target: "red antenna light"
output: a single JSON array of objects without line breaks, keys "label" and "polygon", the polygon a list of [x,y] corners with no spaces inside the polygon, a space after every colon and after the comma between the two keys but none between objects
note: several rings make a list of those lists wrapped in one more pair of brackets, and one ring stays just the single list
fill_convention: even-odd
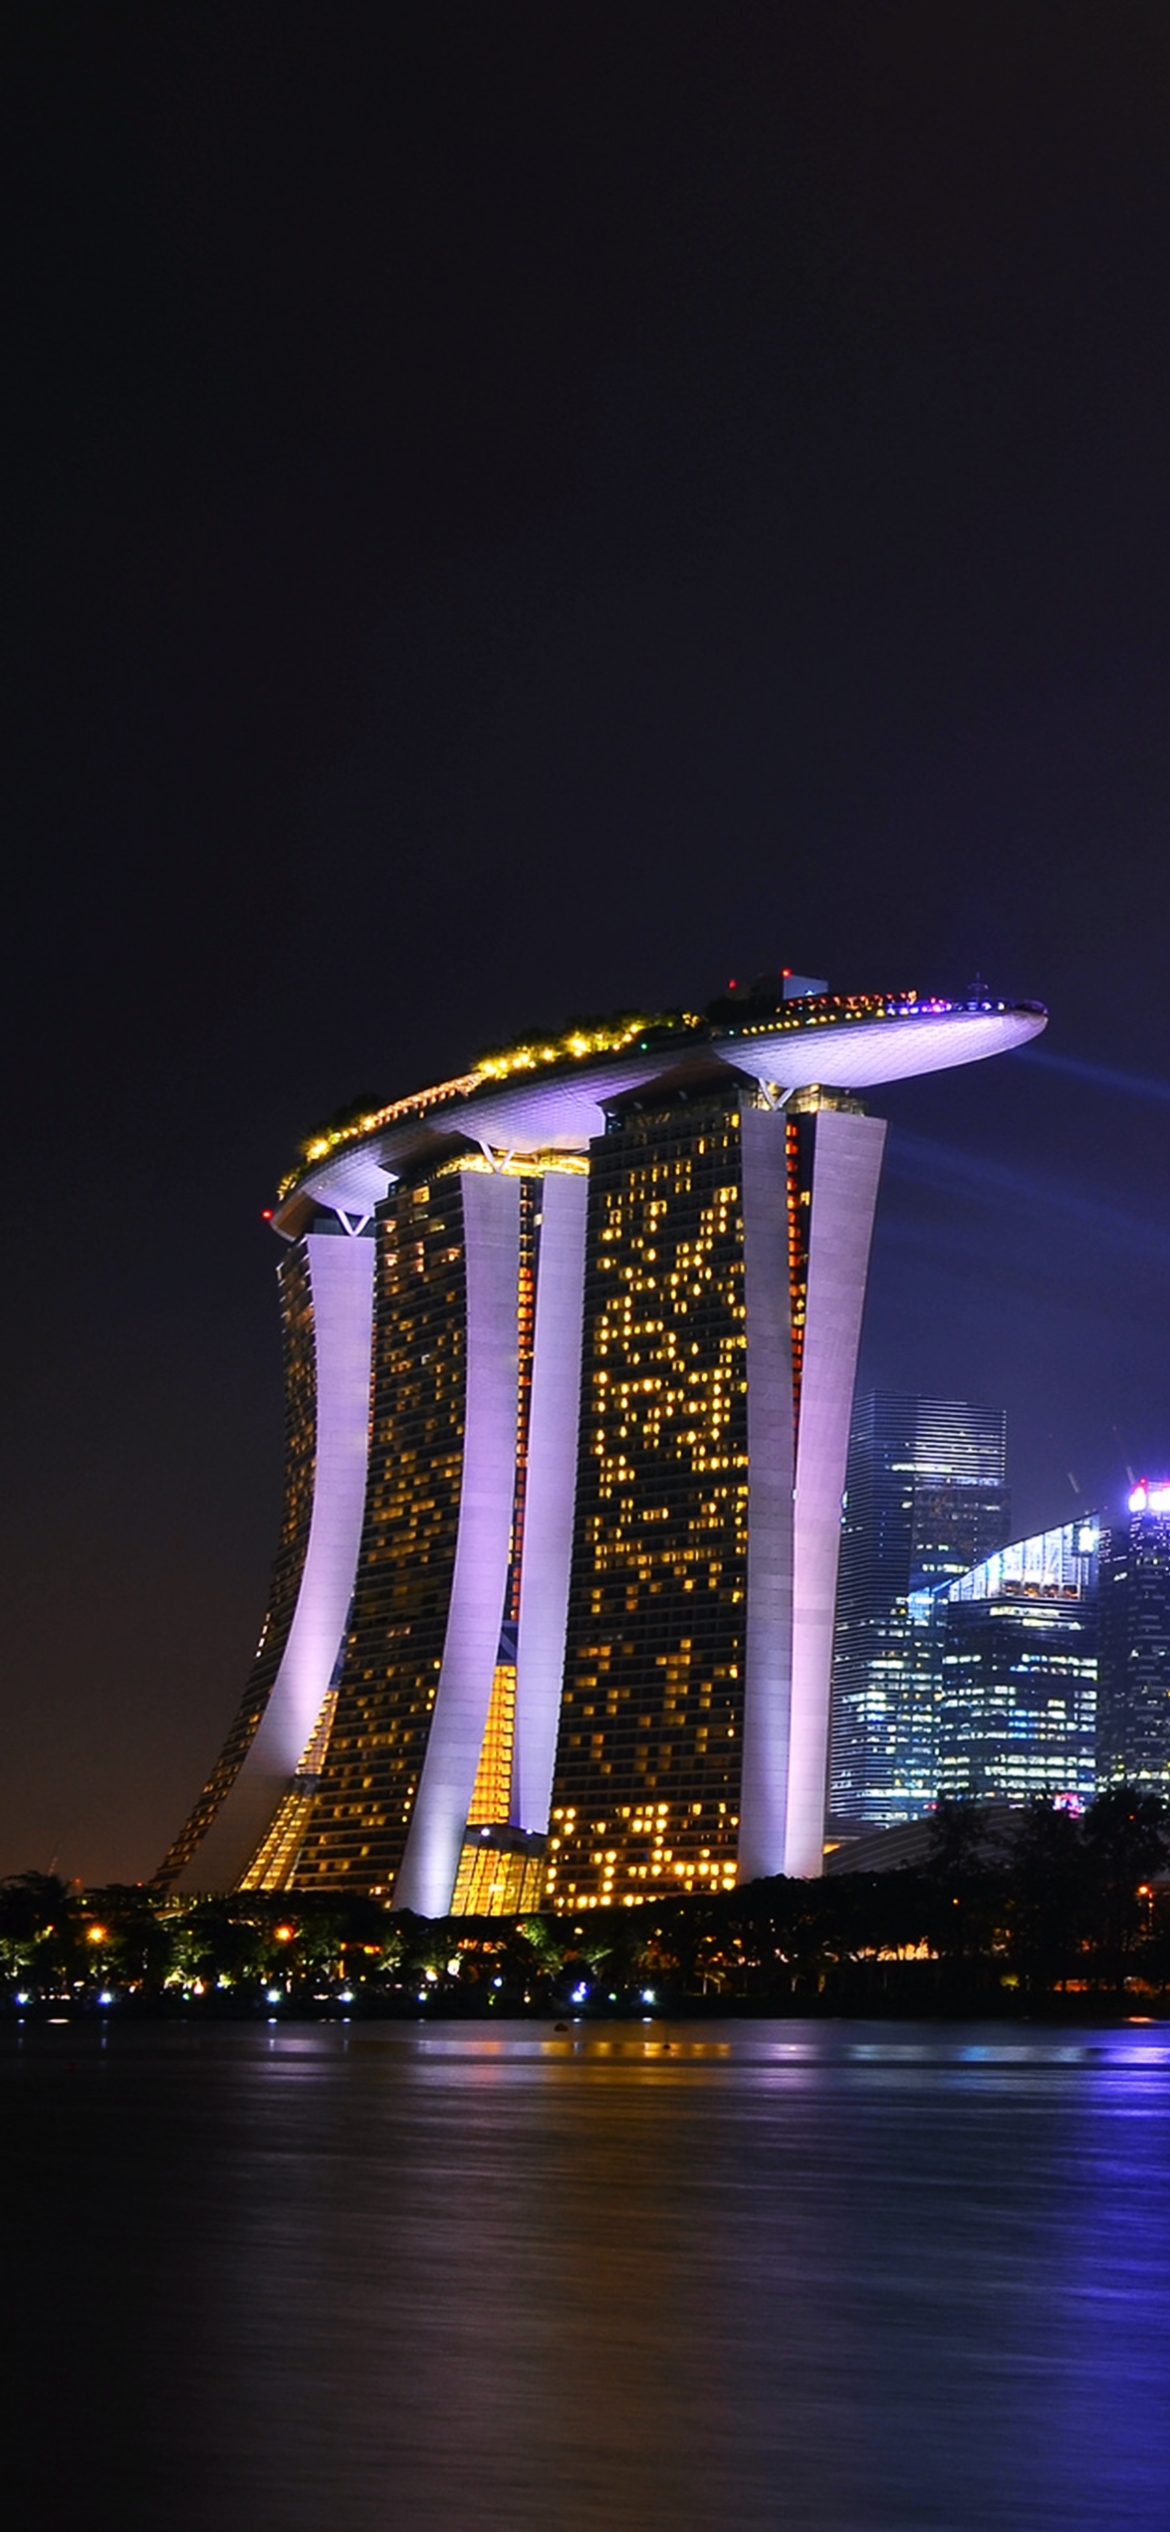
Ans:
[{"label": "red antenna light", "polygon": [[265,1209],[262,1214],[262,1219],[267,1222],[273,1221],[273,1209]]}]

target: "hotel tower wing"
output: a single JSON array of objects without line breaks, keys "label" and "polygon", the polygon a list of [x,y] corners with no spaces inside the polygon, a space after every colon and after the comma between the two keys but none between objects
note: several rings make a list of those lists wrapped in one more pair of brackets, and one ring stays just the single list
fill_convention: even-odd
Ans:
[{"label": "hotel tower wing", "polygon": [[361,1889],[428,1916],[583,1908],[821,1869],[833,1629],[845,1456],[885,1124],[865,1113],[861,1094],[882,1083],[981,1059],[1022,1044],[1046,1025],[1040,1006],[830,994],[806,979],[775,978],[693,1014],[625,1014],[484,1058],[470,1073],[316,1136],[275,1210],[287,1382],[287,1483],[270,1609],[239,1713],[220,1757],[157,1879],[181,1890]]}]

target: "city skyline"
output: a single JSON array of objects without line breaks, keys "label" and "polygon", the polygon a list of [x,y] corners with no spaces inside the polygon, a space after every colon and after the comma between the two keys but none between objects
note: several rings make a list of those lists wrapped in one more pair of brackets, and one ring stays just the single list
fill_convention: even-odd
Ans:
[{"label": "city skyline", "polygon": [[[459,1077],[333,1124],[309,1139],[271,1217],[280,1239],[289,1431],[285,1515],[268,1619],[236,1724],[159,1877],[175,1889],[362,1887],[426,1916],[444,1916],[483,1860],[491,1829],[548,1842],[544,1897],[570,1908],[822,1869],[841,1491],[885,1127],[857,1094],[916,1074],[949,1072],[1026,1044],[1047,1025],[1041,1005],[886,993],[845,996],[787,970],[730,988],[700,1013],[616,1014],[499,1050]],[[985,1533],[967,1522],[944,1553],[917,1538],[915,1578],[959,1571]]]},{"label": "city skyline", "polygon": [[[1170,745],[1170,11],[1147,0],[748,0],[603,7],[65,3],[5,12],[5,1098],[0,1570],[0,2002],[13,2142],[9,2471],[28,2524],[201,2532],[630,2526],[631,2532],[1138,2524],[1164,2511],[1170,2428],[1157,2354],[1170,2307],[1149,2221],[1170,2163],[1170,1170]],[[861,1531],[889,1479],[868,1578]]]},{"label": "city skyline", "polygon": [[1167,1452],[1170,1042],[1164,986],[1167,313],[1160,239],[1166,32],[1149,12],[1070,9],[1055,22],[754,12],[673,31],[630,20],[617,69],[607,28],[562,14],[453,42],[446,17],[348,17],[325,46],[295,10],[255,52],[182,13],[22,18],[7,60],[21,257],[13,326],[11,739],[2,764],[12,861],[8,1249],[1,1862],[134,1880],[150,1870],[230,1718],[261,1623],[281,1490],[282,1394],[263,1207],[313,1120],[470,1067],[477,1053],[564,1013],[706,999],[731,978],[785,962],[840,983],[1039,994],[1056,1015],[1046,1039],[1003,1071],[893,1085],[860,1365],[863,1385],[1006,1405],[1019,1528],[1059,1525]]}]

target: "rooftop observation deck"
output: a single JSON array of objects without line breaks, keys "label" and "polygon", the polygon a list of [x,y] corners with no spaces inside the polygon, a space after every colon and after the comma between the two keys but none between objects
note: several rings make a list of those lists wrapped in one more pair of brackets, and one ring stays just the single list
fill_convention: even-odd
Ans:
[{"label": "rooftop observation deck", "polygon": [[719,998],[703,1013],[619,1014],[488,1053],[465,1074],[318,1131],[306,1142],[300,1164],[281,1185],[273,1226],[294,1238],[318,1208],[330,1209],[355,1222],[368,1218],[395,1176],[466,1143],[506,1155],[582,1153],[605,1126],[605,1103],[669,1075],[677,1082],[691,1062],[709,1078],[713,1063],[756,1080],[778,1102],[795,1090],[819,1084],[853,1092],[987,1058],[1026,1043],[1045,1027],[1048,1013],[1038,1002],[1007,1003],[986,997],[957,1001],[909,994],[823,994],[790,997],[750,995]]}]

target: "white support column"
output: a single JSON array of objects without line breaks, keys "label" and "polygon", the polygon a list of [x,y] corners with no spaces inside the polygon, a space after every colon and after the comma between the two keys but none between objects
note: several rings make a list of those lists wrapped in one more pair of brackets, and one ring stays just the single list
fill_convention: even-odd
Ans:
[{"label": "white support column", "polygon": [[534,1330],[517,1665],[514,1817],[526,1831],[547,1832],[563,1676],[574,1514],[581,1373],[583,1295],[588,1182],[584,1176],[549,1173],[543,1180]]},{"label": "white support column", "polygon": [[749,1470],[746,1647],[738,1876],[741,1882],[785,1870],[792,1646],[794,1425],[786,1170],[786,1121],[782,1114],[744,1110],[741,1122],[748,1447]]},{"label": "white support column", "polygon": [[367,1473],[375,1241],[336,1233],[306,1236],[314,1335],[316,1440],[313,1502],[304,1567],[287,1643],[267,1704],[244,1763],[199,1847],[175,1885],[178,1890],[233,1889],[263,1838],[308,1743],[334,1673],[349,1610],[361,1533]]},{"label": "white support column", "polygon": [[467,1309],[465,1422],[458,1534],[442,1663],[420,1781],[393,1904],[435,1918],[449,1909],[484,1734],[498,1649],[507,1579],[514,1490],[518,1369],[519,1179],[467,1171],[463,1177]]},{"label": "white support column", "polygon": [[790,1875],[815,1876],[822,1871],[831,1664],[845,1464],[872,1227],[886,1128],[881,1120],[825,1108],[816,1117],[804,1346],[796,1466],[791,1740],[784,1870]]}]

